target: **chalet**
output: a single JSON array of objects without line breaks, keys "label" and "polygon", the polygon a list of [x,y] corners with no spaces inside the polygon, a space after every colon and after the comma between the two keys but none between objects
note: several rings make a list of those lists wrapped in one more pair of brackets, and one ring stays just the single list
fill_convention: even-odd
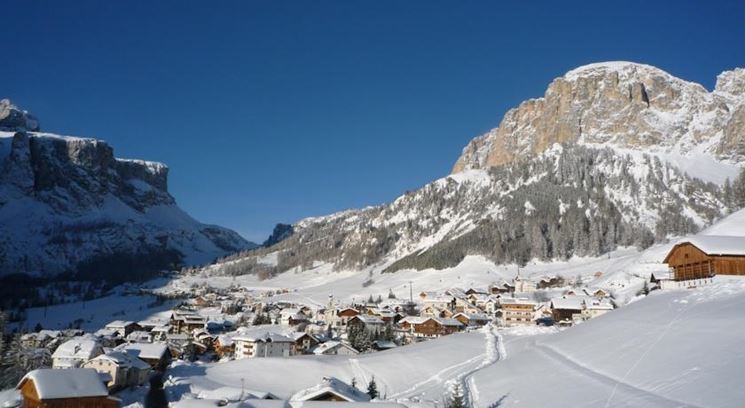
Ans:
[{"label": "chalet", "polygon": [[319,401],[352,402],[365,402],[370,401],[370,397],[365,393],[353,386],[337,379],[333,377],[324,377],[322,383],[316,386],[300,391],[292,396],[289,400],[296,401]]},{"label": "chalet", "polygon": [[105,326],[106,329],[110,329],[118,332],[119,336],[123,337],[127,336],[134,331],[141,330],[143,329],[137,323],[130,321],[117,320],[109,323]]},{"label": "chalet", "polygon": [[21,345],[25,348],[42,348],[54,340],[60,337],[61,333],[59,331],[47,330],[43,330],[33,333],[28,333],[21,336]]},{"label": "chalet", "polygon": [[539,280],[537,284],[537,289],[545,289],[559,287],[564,286],[565,283],[565,279],[559,276],[551,276],[549,277],[545,277]]},{"label": "chalet", "polygon": [[163,343],[133,343],[131,344],[123,344],[115,350],[124,352],[133,357],[139,358],[150,365],[154,370],[163,371],[171,363],[172,355],[167,344]]},{"label": "chalet", "polygon": [[359,311],[353,308],[345,308],[340,310],[336,313],[337,317],[337,326],[346,326],[347,322],[353,317],[359,315],[360,313]]},{"label": "chalet", "polygon": [[561,324],[570,324],[577,320],[581,320],[584,307],[584,297],[580,296],[568,296],[566,295],[561,297],[552,299],[550,305],[552,312],[552,316],[554,321]]},{"label": "chalet", "polygon": [[290,356],[294,346],[294,342],[292,338],[276,333],[264,333],[263,335],[257,336],[240,336],[233,339],[235,343],[235,358],[238,359],[268,357],[286,357]]},{"label": "chalet", "polygon": [[206,318],[194,312],[185,310],[174,310],[170,317],[170,327],[172,333],[189,334],[196,329],[204,329],[207,322]]},{"label": "chalet", "polygon": [[450,317],[456,313],[462,312],[465,313],[477,313],[481,311],[468,297],[464,298],[456,298],[454,305],[451,310],[456,312],[447,317]]},{"label": "chalet", "polygon": [[313,350],[313,354],[318,355],[356,355],[360,353],[348,344],[347,343],[331,340],[316,346]]},{"label": "chalet", "polygon": [[535,292],[537,288],[535,283],[532,280],[524,278],[518,275],[513,279],[514,292],[521,293],[528,293]]},{"label": "chalet", "polygon": [[398,347],[398,346],[395,342],[386,340],[374,340],[371,346],[373,350],[379,351],[383,351],[391,349]]},{"label": "chalet", "polygon": [[477,327],[483,326],[489,323],[491,319],[488,315],[479,313],[468,314],[466,313],[458,313],[452,317],[457,320],[466,326]]},{"label": "chalet", "polygon": [[66,369],[79,367],[84,363],[93,358],[103,353],[103,349],[100,343],[94,338],[85,336],[81,336],[69,340],[58,347],[52,355],[53,362],[52,367],[56,369]]},{"label": "chalet", "polygon": [[385,327],[385,324],[383,320],[375,316],[360,314],[352,317],[348,320],[347,325],[349,327],[356,325],[362,327],[367,330],[374,334],[377,334],[383,331]]},{"label": "chalet", "polygon": [[213,344],[213,348],[216,354],[221,358],[228,356],[232,356],[234,352],[235,347],[235,343],[232,337],[227,335],[220,335],[215,339]]},{"label": "chalet", "polygon": [[609,299],[604,298],[588,297],[583,301],[584,307],[583,314],[585,319],[589,319],[597,317],[606,313],[613,310],[614,308],[613,304],[611,303]]},{"label": "chalet", "polygon": [[127,335],[126,340],[127,342],[150,343],[154,340],[150,332],[143,331],[133,331]]},{"label": "chalet", "polygon": [[582,291],[588,296],[594,297],[600,299],[601,299],[605,298],[609,296],[608,292],[604,290],[599,288],[597,289],[588,289],[586,288]]},{"label": "chalet", "polygon": [[411,333],[414,337],[437,337],[450,334],[460,330],[464,327],[462,323],[454,319],[443,319],[428,317],[417,317],[411,316],[403,319],[399,322],[399,326],[404,330]]},{"label": "chalet", "polygon": [[475,294],[486,295],[487,293],[487,291],[482,289],[472,288],[468,288],[470,289],[466,290],[465,294],[470,296]]},{"label": "chalet", "polygon": [[320,343],[312,334],[301,332],[296,332],[289,335],[289,336],[293,341],[292,349],[290,354],[293,355],[307,354],[312,349]]},{"label": "chalet", "polygon": [[148,379],[151,369],[150,365],[140,359],[123,352],[115,352],[100,355],[89,361],[83,364],[83,368],[90,368],[95,369],[98,373],[107,375],[111,380],[107,383],[108,389],[121,389],[126,387],[143,385]]},{"label": "chalet", "polygon": [[506,326],[523,325],[528,325],[533,324],[535,313],[536,303],[531,300],[522,298],[503,297],[499,299],[499,309],[496,311],[497,321],[500,325]]},{"label": "chalet", "polygon": [[112,408],[121,406],[119,401],[110,397],[107,389],[101,380],[97,371],[89,368],[72,368],[67,370],[41,369],[34,370],[26,374],[15,388],[20,391],[24,408],[66,408],[70,407],[89,408]]},{"label": "chalet", "polygon": [[500,282],[489,285],[489,294],[495,295],[498,294],[503,294],[513,292],[516,290],[513,284],[505,281],[500,281]]},{"label": "chalet", "polygon": [[427,296],[423,301],[424,307],[431,306],[435,308],[440,310],[447,309],[453,309],[455,306],[456,298],[452,296]]},{"label": "chalet", "polygon": [[714,275],[745,275],[745,237],[737,236],[714,236],[698,235],[676,244],[662,261],[668,265],[676,281],[708,278]]},{"label": "chalet", "polygon": [[280,324],[286,326],[295,326],[304,323],[308,323],[308,317],[305,312],[300,309],[296,308],[290,308],[284,309],[280,312]]}]

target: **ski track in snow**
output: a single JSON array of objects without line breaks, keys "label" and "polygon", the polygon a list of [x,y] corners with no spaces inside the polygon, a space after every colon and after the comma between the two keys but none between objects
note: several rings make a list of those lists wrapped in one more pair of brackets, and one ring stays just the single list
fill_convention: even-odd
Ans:
[{"label": "ski track in snow", "polygon": [[506,351],[502,335],[498,331],[495,327],[490,324],[481,329],[485,336],[485,357],[481,364],[472,370],[465,372],[446,382],[449,390],[449,395],[453,395],[455,384],[460,384],[466,405],[475,408],[479,408],[480,395],[475,381],[474,374],[495,363],[506,358]]},{"label": "ski track in snow", "polygon": [[637,396],[646,401],[653,402],[655,406],[664,407],[679,407],[702,408],[692,404],[675,400],[638,387],[628,383],[621,379],[617,379],[597,371],[567,356],[553,347],[533,340],[533,350],[540,352],[554,361],[567,367],[580,374],[588,377],[598,382],[612,387],[612,391],[604,406],[608,407],[612,398],[619,389],[627,392],[628,394]]}]

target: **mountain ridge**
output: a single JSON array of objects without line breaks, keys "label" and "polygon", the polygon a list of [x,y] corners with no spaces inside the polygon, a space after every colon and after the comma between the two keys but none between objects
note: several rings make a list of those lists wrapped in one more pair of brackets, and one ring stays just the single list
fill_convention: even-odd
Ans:
[{"label": "mountain ridge", "polygon": [[553,80],[542,97],[530,99],[507,111],[499,126],[469,142],[454,165],[452,173],[504,164],[518,157],[538,154],[554,144],[571,141],[583,144],[598,144],[641,151],[652,154],[702,154],[711,160],[731,164],[741,163],[745,157],[745,144],[742,135],[745,130],[745,69],[737,68],[719,74],[715,91],[709,92],[701,85],[678,78],[658,68],[647,65],[622,61],[591,64],[576,68]]},{"label": "mountain ridge", "polygon": [[217,257],[255,246],[232,231],[221,227],[199,223],[180,209],[168,191],[168,167],[162,163],[140,160],[116,158],[112,147],[105,141],[40,132],[37,119],[29,123],[31,115],[4,101],[11,113],[0,117],[0,218],[0,275],[19,273],[46,276],[65,272],[86,274],[90,278],[96,278],[96,270],[119,270],[128,266],[139,269],[167,269],[183,264],[197,264],[209,262]]}]

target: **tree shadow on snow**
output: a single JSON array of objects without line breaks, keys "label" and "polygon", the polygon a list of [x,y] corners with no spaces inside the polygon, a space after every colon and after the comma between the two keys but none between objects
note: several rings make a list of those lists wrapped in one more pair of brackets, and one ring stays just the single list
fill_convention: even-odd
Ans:
[{"label": "tree shadow on snow", "polygon": [[508,394],[503,395],[503,396],[493,403],[489,405],[489,408],[497,408],[501,407],[503,403],[508,396]]}]

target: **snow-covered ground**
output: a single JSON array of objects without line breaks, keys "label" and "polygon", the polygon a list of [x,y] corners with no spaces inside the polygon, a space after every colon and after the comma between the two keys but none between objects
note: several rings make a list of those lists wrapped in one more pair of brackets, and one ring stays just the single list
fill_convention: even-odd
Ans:
[{"label": "snow-covered ground", "polygon": [[745,372],[745,333],[742,329],[745,319],[741,311],[745,304],[745,278],[718,278],[714,285],[687,291],[655,292],[643,299],[618,310],[552,336],[514,338],[506,344],[508,358],[474,375],[483,402],[502,400],[502,406],[538,407],[545,406],[602,407],[678,407],[683,406],[740,407],[745,399],[745,390],[741,385]]},{"label": "snow-covered ground", "polygon": [[745,322],[745,278],[718,277],[714,285],[685,291],[657,291],[621,309],[571,328],[562,330],[532,327],[494,330],[487,328],[469,333],[453,335],[388,351],[351,357],[327,356],[252,359],[212,364],[182,364],[170,370],[167,389],[171,399],[202,397],[221,387],[241,387],[270,392],[285,399],[297,391],[314,385],[330,375],[351,383],[354,378],[361,389],[374,377],[383,396],[405,404],[440,402],[456,381],[462,384],[468,399],[476,407],[500,406],[531,407],[562,406],[587,407],[664,407],[695,406],[738,407],[745,401],[745,389],[739,386],[745,375],[745,330],[741,330]]}]

